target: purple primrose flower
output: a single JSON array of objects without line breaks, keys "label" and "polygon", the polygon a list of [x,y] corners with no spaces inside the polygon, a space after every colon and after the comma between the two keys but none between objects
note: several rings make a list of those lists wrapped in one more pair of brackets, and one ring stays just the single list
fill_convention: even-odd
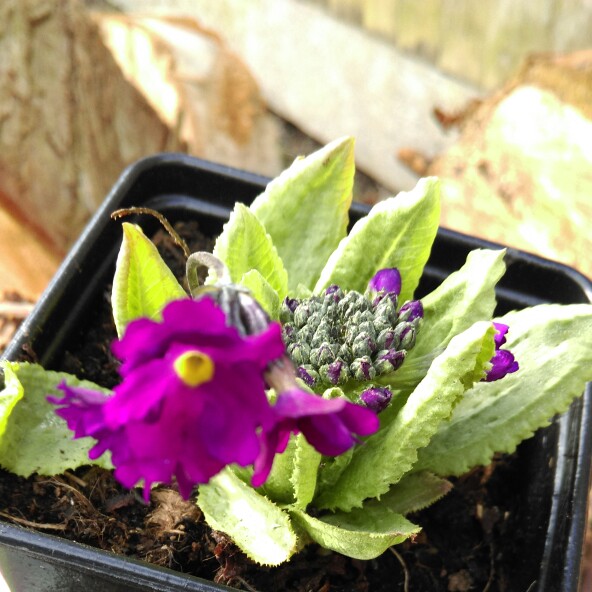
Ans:
[{"label": "purple primrose flower", "polygon": [[[120,372],[123,379],[111,396],[63,383],[58,387],[64,394],[64,398],[48,397],[49,401],[61,407],[55,412],[66,420],[75,438],[90,436],[98,441],[88,454],[93,460],[110,449],[116,478],[129,489],[143,479],[145,499],[149,498],[151,483],[170,483],[175,475],[181,495],[188,498],[195,484],[205,483],[229,463],[269,467],[277,449],[270,448],[269,433],[285,435],[286,430],[299,429],[292,416],[284,418],[281,407],[270,405],[265,392],[269,368],[285,354],[279,323],[270,323],[264,331],[243,337],[234,326],[227,326],[225,313],[209,297],[198,300],[182,299],[165,306],[162,323],[143,318],[130,323],[123,337],[111,347],[122,362]],[[314,399],[300,409],[299,421],[305,422],[307,411],[314,418],[323,407],[326,421],[321,428],[329,430],[321,437],[309,429],[312,444],[324,446],[324,438],[337,441],[335,448],[343,452],[343,427],[336,419],[346,402],[337,404],[309,395]],[[364,417],[367,409],[347,403],[350,415]],[[253,481],[263,483],[268,473],[255,471]],[[278,402],[283,401],[282,389],[276,387]],[[347,424],[355,428],[358,424],[354,421]],[[355,442],[351,435],[348,448]]]},{"label": "purple primrose flower", "polygon": [[495,353],[491,360],[492,367],[487,373],[483,381],[490,382],[498,380],[506,376],[507,374],[516,372],[520,367],[514,356],[509,350],[504,350],[500,349],[502,345],[506,343],[506,335],[509,329],[507,325],[495,322],[493,324],[496,331],[494,336],[495,348]]}]

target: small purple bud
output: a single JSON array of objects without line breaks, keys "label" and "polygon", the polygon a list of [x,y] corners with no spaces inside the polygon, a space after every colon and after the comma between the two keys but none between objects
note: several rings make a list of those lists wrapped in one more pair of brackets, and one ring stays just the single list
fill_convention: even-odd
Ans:
[{"label": "small purple bud", "polygon": [[407,322],[402,322],[397,325],[394,332],[396,348],[408,350],[414,347],[416,336],[416,330],[414,324]]},{"label": "small purple bud", "polygon": [[401,307],[399,311],[399,321],[405,321],[410,322],[418,318],[423,318],[424,314],[423,306],[420,300],[414,300],[405,302]]},{"label": "small purple bud", "polygon": [[339,302],[343,296],[343,292],[339,286],[334,283],[326,288],[325,293],[325,297],[332,296],[331,300],[335,303]]},{"label": "small purple bud", "polygon": [[498,380],[504,377],[508,374],[516,372],[519,368],[518,362],[515,359],[514,355],[508,350],[497,350],[491,360],[492,368],[488,371],[484,381],[486,382],[490,382]]},{"label": "small purple bud", "polygon": [[509,326],[501,323],[493,322],[494,327],[496,332],[494,336],[494,340],[496,349],[497,351],[502,345],[506,343],[506,335],[509,329]]},{"label": "small purple bud", "polygon": [[297,377],[301,379],[307,386],[312,387],[315,385],[318,379],[318,374],[311,368],[303,366],[298,366],[296,370]]},{"label": "small purple bud", "polygon": [[401,290],[401,275],[397,268],[386,268],[378,271],[370,280],[368,286],[369,289],[375,292],[393,292],[399,295]]},{"label": "small purple bud", "polygon": [[349,369],[343,360],[337,359],[336,361],[320,369],[321,376],[327,379],[327,381],[334,385],[346,382],[349,377]]},{"label": "small purple bud", "polygon": [[386,268],[378,271],[369,281],[366,293],[367,297],[376,305],[387,295],[392,299],[398,297],[401,291],[402,282],[400,273],[397,268]]},{"label": "small purple bud", "polygon": [[288,297],[286,297],[284,301],[285,306],[293,313],[294,313],[296,309],[299,304],[299,300]]},{"label": "small purple bud", "polygon": [[379,365],[384,366],[386,362],[390,365],[389,371],[392,372],[398,369],[403,363],[406,357],[406,351],[398,351],[393,349],[383,353],[381,351],[377,357],[375,365]]},{"label": "small purple bud", "polygon": [[357,358],[351,363],[350,368],[351,373],[356,379],[361,381],[366,380],[373,380],[376,376],[376,371],[372,364],[371,360],[368,356],[364,356],[360,358]]},{"label": "small purple bud", "polygon": [[388,388],[382,387],[373,387],[364,391],[359,397],[366,407],[378,414],[388,406],[392,398],[392,393]]}]

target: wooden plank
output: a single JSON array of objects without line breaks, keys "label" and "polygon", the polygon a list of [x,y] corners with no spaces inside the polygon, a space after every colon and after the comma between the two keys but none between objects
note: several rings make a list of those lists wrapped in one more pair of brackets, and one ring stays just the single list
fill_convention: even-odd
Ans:
[{"label": "wooden plank", "polygon": [[118,0],[117,4],[129,12],[193,16],[204,26],[215,29],[245,61],[257,80],[265,100],[272,109],[320,142],[327,142],[343,135],[355,135],[358,166],[392,191],[412,187],[417,177],[398,161],[397,154],[401,148],[412,146],[430,156],[438,154],[455,139],[455,134],[442,131],[431,114],[435,106],[451,112],[457,109],[476,93],[474,88],[446,77],[424,63],[404,55],[391,46],[331,17],[322,9],[294,0],[219,0],[212,2],[205,0]]}]

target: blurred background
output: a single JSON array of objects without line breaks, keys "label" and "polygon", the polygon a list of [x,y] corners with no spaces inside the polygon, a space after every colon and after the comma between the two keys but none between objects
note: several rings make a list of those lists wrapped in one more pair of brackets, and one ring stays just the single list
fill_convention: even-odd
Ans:
[{"label": "blurred background", "polygon": [[439,175],[443,184],[443,226],[516,247],[568,264],[592,278],[592,0],[308,0],[0,0],[0,350],[39,296],[73,241],[126,166],[145,156],[164,151],[178,151],[270,176],[276,175],[296,157],[342,135],[355,135],[358,173],[354,198],[370,204],[413,186],[420,176]]}]

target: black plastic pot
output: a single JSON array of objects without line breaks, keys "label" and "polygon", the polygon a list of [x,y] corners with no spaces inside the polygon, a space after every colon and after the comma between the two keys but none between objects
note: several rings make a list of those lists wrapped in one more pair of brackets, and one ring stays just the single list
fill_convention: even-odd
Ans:
[{"label": "black plastic pot", "polygon": [[[75,245],[31,315],[24,323],[5,353],[7,359],[20,360],[33,351],[44,366],[52,367],[60,349],[85,316],[92,313],[92,302],[111,279],[121,238],[121,223],[110,220],[110,213],[117,208],[142,205],[160,210],[170,221],[198,218],[202,230],[216,235],[220,230],[236,200],[249,202],[264,189],[267,179],[181,155],[160,155],[143,160],[126,170]],[[508,569],[512,590],[577,592],[584,536],[592,443],[591,426],[592,389],[589,384],[583,397],[573,403],[569,411],[520,446],[516,458],[523,478],[517,488],[520,509],[516,531],[523,543],[524,555],[514,558]],[[0,570],[13,592],[79,592],[191,591],[208,592],[229,588],[12,525],[0,522]],[[592,301],[592,284],[573,269],[510,249],[507,256],[508,270],[498,289],[499,312],[546,302],[572,303]],[[425,294],[463,264],[470,249],[497,246],[441,229],[418,291]],[[350,213],[353,221],[366,213],[368,208],[356,204]],[[142,226],[149,231],[150,219],[142,218]]]}]

